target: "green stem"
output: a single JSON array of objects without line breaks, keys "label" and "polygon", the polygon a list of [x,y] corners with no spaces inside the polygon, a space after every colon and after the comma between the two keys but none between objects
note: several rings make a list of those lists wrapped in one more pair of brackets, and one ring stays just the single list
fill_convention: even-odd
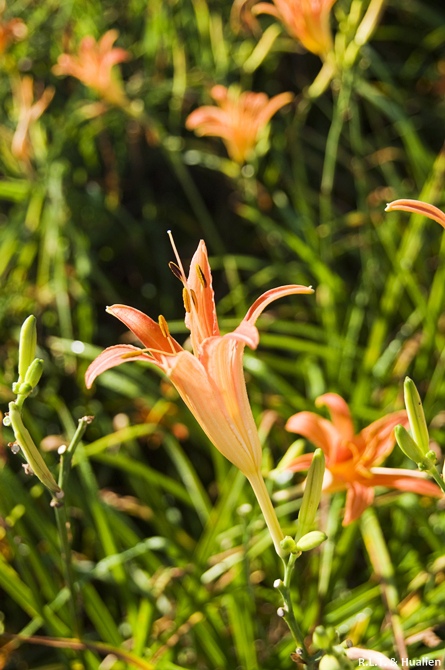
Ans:
[{"label": "green stem", "polygon": [[284,538],[284,535],[280,525],[273,506],[266,486],[263,478],[260,472],[258,472],[248,477],[248,478],[259,504],[267,525],[277,553],[280,557],[284,559],[284,552],[281,546],[281,542]]},{"label": "green stem", "polygon": [[301,554],[301,553],[290,555],[287,564],[283,558],[284,568],[284,575],[283,582],[280,584],[279,589],[283,599],[284,605],[284,618],[290,630],[298,649],[301,649],[301,657],[304,662],[308,663],[310,658],[304,642],[304,635],[295,617],[292,601],[290,587],[292,574],[294,569],[295,563],[297,559]]},{"label": "green stem", "polygon": [[[78,638],[80,635],[80,628],[77,607],[77,599],[76,588],[73,573],[70,542],[68,532],[68,519],[64,502],[55,504],[55,513],[58,531],[61,544],[61,554],[63,570],[65,581],[70,594],[69,606],[75,634]],[[88,424],[91,423],[92,417],[84,417],[79,420],[77,429],[69,445],[65,451],[61,456],[61,460],[58,483],[63,492],[69,476],[71,463],[74,453],[82,438]]]}]

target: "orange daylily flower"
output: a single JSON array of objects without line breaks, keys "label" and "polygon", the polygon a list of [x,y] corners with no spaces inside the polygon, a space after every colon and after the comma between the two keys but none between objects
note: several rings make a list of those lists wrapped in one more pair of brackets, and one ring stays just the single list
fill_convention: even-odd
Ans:
[{"label": "orange daylily flower", "polygon": [[242,92],[236,87],[227,88],[221,85],[216,85],[211,90],[211,95],[216,102],[218,106],[203,106],[193,111],[186,120],[186,129],[193,130],[200,136],[214,136],[221,137],[231,158],[241,164],[245,163],[252,155],[259,139],[260,132],[268,123],[274,114],[282,107],[292,101],[294,95],[289,92],[280,94],[270,99],[265,93],[257,93],[248,91]]},{"label": "orange daylily flower", "polygon": [[120,106],[126,103],[126,99],[121,82],[114,77],[112,69],[117,64],[130,58],[130,53],[121,48],[112,47],[118,36],[117,30],[110,30],[102,36],[98,42],[91,36],[84,37],[80,44],[78,55],[66,54],[60,54],[57,64],[53,68],[53,72],[57,75],[70,75],[78,79],[88,87],[94,90],[105,100],[113,104]]},{"label": "orange daylily flower", "polygon": [[[343,525],[347,525],[357,519],[374,500],[374,488],[378,486],[414,492],[419,494],[440,497],[442,493],[437,485],[425,479],[424,473],[412,470],[378,467],[389,454],[395,445],[394,429],[397,425],[409,426],[408,417],[404,410],[392,413],[372,423],[355,435],[351,414],[347,404],[338,394],[328,393],[319,397],[316,402],[317,407],[326,406],[331,414],[331,422],[312,412],[305,411],[297,413],[288,420],[286,428],[305,437],[324,451],[326,459],[326,471],[323,489],[326,493],[347,490],[345,515]],[[313,454],[305,454],[298,457],[286,467],[295,472],[309,469]]]},{"label": "orange daylily flower", "polygon": [[11,150],[15,157],[28,163],[32,155],[32,146],[30,138],[30,129],[33,123],[39,119],[50,103],[53,98],[55,91],[53,87],[46,87],[38,100],[34,102],[34,85],[33,78],[29,76],[25,76],[14,86],[14,100],[16,104],[18,112],[18,119],[17,126],[12,139]]},{"label": "orange daylily flower", "polygon": [[323,58],[333,49],[333,43],[330,25],[330,13],[335,0],[273,0],[273,4],[266,2],[260,2],[254,6],[252,11],[256,14],[269,14],[281,21],[290,35],[298,40],[309,51]]},{"label": "orange daylily flower", "polygon": [[89,389],[95,378],[104,371],[130,360],[142,360],[152,363],[165,373],[214,446],[248,478],[258,499],[277,551],[281,555],[280,542],[283,536],[261,474],[262,450],[247,394],[242,359],[245,345],[255,350],[260,337],[254,323],[268,305],[278,298],[293,294],[308,294],[313,292],[311,288],[298,285],[288,285],[269,290],[255,301],[238,327],[231,333],[220,336],[215,306],[211,273],[205,243],[201,240],[191,262],[188,278],[172,241],[177,262],[169,265],[183,285],[183,296],[186,313],[185,322],[190,332],[193,353],[184,349],[170,334],[165,318],[160,315],[158,323],[136,309],[125,305],[113,305],[106,310],[122,321],[144,345],[144,349],[129,345],[117,345],[104,350],[86,371],[86,384]]},{"label": "orange daylily flower", "polygon": [[398,199],[386,205],[385,212],[390,212],[398,210],[404,211],[425,216],[439,223],[443,227],[445,228],[445,213],[437,207],[419,200],[411,199]]},{"label": "orange daylily flower", "polygon": [[[13,18],[7,21],[0,21],[0,54],[3,54],[7,49],[11,42],[19,41],[25,38],[28,32],[26,24],[20,18]],[[4,2],[0,7],[0,17],[4,10]]]}]

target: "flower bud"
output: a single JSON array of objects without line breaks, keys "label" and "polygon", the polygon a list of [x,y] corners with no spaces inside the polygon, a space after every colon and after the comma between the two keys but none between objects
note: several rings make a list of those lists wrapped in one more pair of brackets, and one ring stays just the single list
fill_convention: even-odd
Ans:
[{"label": "flower bud", "polygon": [[31,468],[33,472],[44,485],[59,498],[63,494],[49,470],[41,455],[33,441],[31,435],[24,425],[18,405],[13,402],[9,402],[9,416],[16,440],[20,446],[28,464]]},{"label": "flower bud", "polygon": [[308,551],[314,549],[327,539],[326,534],[320,531],[311,531],[300,538],[296,544],[296,549],[303,552]]},{"label": "flower bud", "polygon": [[322,490],[324,472],[325,468],[325,458],[322,449],[316,449],[308,474],[298,519],[298,524],[297,533],[295,539],[297,543],[305,535],[310,531],[315,519],[316,513],[320,502]]},{"label": "flower bud", "polygon": [[[32,390],[37,386],[39,382],[43,372],[44,363],[43,359],[35,358],[32,362],[27,371],[25,377],[25,384],[29,384]],[[23,393],[23,390],[20,390],[20,393]]]},{"label": "flower bud", "polygon": [[404,384],[404,392],[405,404],[414,440],[417,444],[422,454],[421,461],[429,450],[429,435],[421,400],[415,384],[410,378],[406,377]]},{"label": "flower bud", "polygon": [[341,665],[337,657],[331,654],[325,654],[321,659],[319,665],[319,670],[340,670]]},{"label": "flower bud", "polygon": [[405,455],[417,464],[421,464],[425,457],[425,455],[403,425],[397,425],[394,430],[395,437],[398,445]]},{"label": "flower bud", "polygon": [[319,625],[314,629],[312,641],[315,647],[319,649],[328,649],[332,644],[335,639],[335,631],[330,628],[327,629],[323,626]]},{"label": "flower bud", "polygon": [[289,536],[285,536],[283,540],[280,543],[280,545],[283,550],[286,554],[292,553],[296,553],[297,552],[295,540],[291,537]]},{"label": "flower bud", "polygon": [[18,364],[19,382],[24,380],[28,369],[35,357],[37,342],[36,319],[32,314],[24,322],[21,328],[19,343],[19,359]]}]

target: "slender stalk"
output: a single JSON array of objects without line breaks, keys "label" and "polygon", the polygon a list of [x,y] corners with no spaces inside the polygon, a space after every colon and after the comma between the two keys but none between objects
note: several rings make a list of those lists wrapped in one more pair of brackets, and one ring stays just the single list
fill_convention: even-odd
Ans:
[{"label": "slender stalk", "polygon": [[282,582],[279,587],[278,587],[283,598],[284,606],[284,611],[283,616],[290,630],[297,647],[301,650],[301,656],[302,660],[308,663],[310,659],[308,652],[305,645],[303,633],[295,617],[292,601],[290,588],[291,580],[296,560],[300,556],[301,552],[299,554],[290,554],[287,564],[283,559],[284,567],[284,577]]},{"label": "slender stalk", "polygon": [[[69,604],[75,635],[79,638],[80,632],[80,627],[77,604],[77,598],[76,587],[73,574],[70,543],[68,531],[68,519],[64,502],[60,503],[57,501],[54,506],[57,526],[61,544],[61,554],[64,577],[70,595]],[[61,456],[61,460],[58,483],[63,492],[69,476],[72,458],[76,449],[82,438],[88,424],[91,423],[92,417],[85,416],[79,420],[77,429],[69,445]]]},{"label": "slender stalk", "polygon": [[253,475],[248,477],[250,483],[253,489],[261,509],[273,541],[277,554],[284,560],[285,553],[281,546],[281,542],[284,538],[284,535],[280,525],[270,498],[268,491],[261,473],[258,472]]}]

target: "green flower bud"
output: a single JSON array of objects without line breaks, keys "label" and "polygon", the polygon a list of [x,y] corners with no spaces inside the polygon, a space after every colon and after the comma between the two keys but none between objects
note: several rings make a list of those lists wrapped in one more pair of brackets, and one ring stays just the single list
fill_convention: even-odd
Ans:
[{"label": "green flower bud", "polygon": [[24,381],[28,369],[35,357],[37,342],[36,319],[32,314],[24,322],[21,328],[19,343],[19,359],[18,364],[19,382]]},{"label": "green flower bud", "polygon": [[17,442],[21,448],[26,460],[33,472],[44,485],[54,494],[59,498],[63,497],[63,493],[53,477],[32,439],[31,435],[24,425],[18,405],[13,402],[9,402],[9,417],[14,433]]},{"label": "green flower bud", "polygon": [[425,455],[418,445],[413,439],[406,429],[401,425],[395,426],[394,432],[398,445],[405,455],[417,464],[421,464],[425,457]]},{"label": "green flower bud", "polygon": [[411,379],[407,377],[404,383],[404,394],[405,404],[414,440],[417,444],[422,454],[422,459],[429,450],[429,435],[421,400],[415,384]]},{"label": "green flower bud", "polygon": [[325,654],[321,659],[319,665],[319,670],[341,670],[341,665],[338,658],[331,654]]},{"label": "green flower bud", "polygon": [[283,550],[286,554],[292,553],[296,553],[297,552],[295,540],[291,537],[289,536],[285,536],[285,537],[280,543],[280,545]]},{"label": "green flower bud", "polygon": [[[27,371],[25,377],[25,384],[29,384],[32,390],[37,386],[43,373],[44,362],[43,359],[35,358],[32,362]],[[24,392],[21,388],[20,393]]]},{"label": "green flower bud", "polygon": [[297,534],[295,538],[297,544],[300,539],[310,531],[314,522],[321,497],[325,464],[324,452],[320,449],[316,449],[308,474],[301,507],[299,513]]},{"label": "green flower bud", "polygon": [[323,542],[327,539],[326,534],[320,531],[311,531],[300,538],[296,544],[296,549],[303,552],[311,550],[319,546]]},{"label": "green flower bud", "polygon": [[328,628],[327,630],[324,626],[320,625],[314,629],[313,636],[313,644],[319,649],[329,649],[336,638],[336,634],[334,628]]}]

